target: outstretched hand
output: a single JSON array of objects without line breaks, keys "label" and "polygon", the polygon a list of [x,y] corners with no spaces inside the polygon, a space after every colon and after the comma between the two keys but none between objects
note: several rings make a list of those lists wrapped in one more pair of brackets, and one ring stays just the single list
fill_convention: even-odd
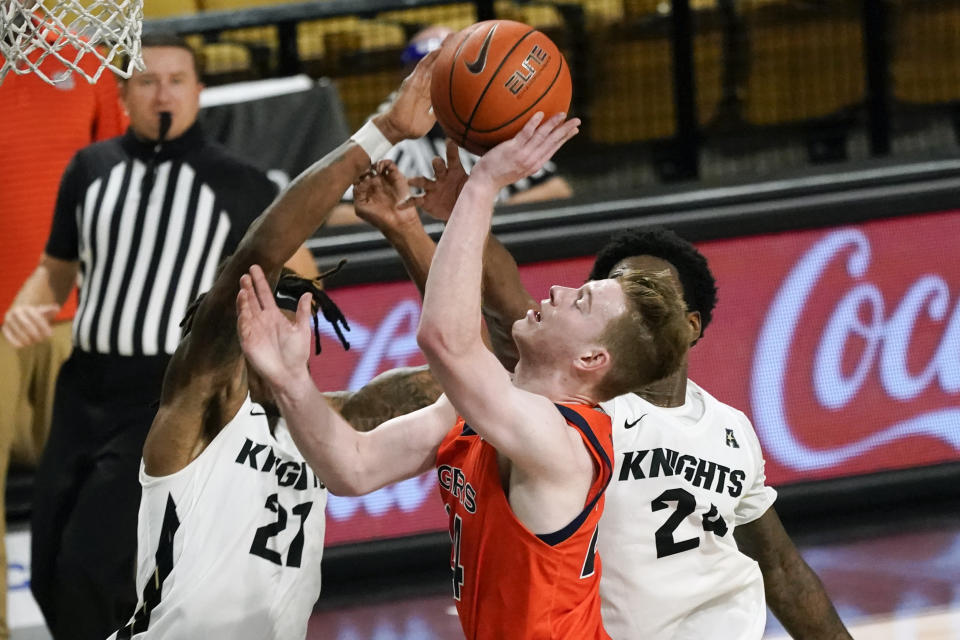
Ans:
[{"label": "outstretched hand", "polygon": [[390,142],[395,144],[404,139],[414,139],[424,136],[433,127],[435,120],[431,105],[430,91],[433,66],[439,54],[439,49],[430,53],[419,62],[411,74],[404,79],[394,99],[385,112],[374,117],[373,121]]},{"label": "outstretched hand", "polygon": [[409,185],[422,190],[424,194],[417,196],[411,196],[410,201],[433,218],[443,221],[448,220],[459,195],[468,177],[460,160],[459,148],[454,142],[448,139],[446,143],[446,164],[441,157],[435,157],[432,162],[435,176],[434,180],[424,177],[416,177],[409,180]]},{"label": "outstretched hand", "polygon": [[578,133],[580,121],[577,117],[566,121],[566,113],[560,113],[543,122],[544,114],[538,111],[514,137],[498,145],[486,153],[474,167],[470,175],[487,180],[499,189],[525,178],[539,171],[564,143]]},{"label": "outstretched hand", "polygon": [[248,274],[241,277],[237,302],[239,339],[247,360],[269,385],[277,387],[306,368],[310,352],[311,293],[306,293],[299,299],[295,322],[291,322],[276,305],[272,289],[259,265],[252,265]]},{"label": "outstretched hand", "polygon": [[409,224],[419,224],[419,217],[409,198],[410,191],[406,177],[392,160],[381,160],[367,172],[360,176],[354,184],[354,205],[357,216],[384,233],[401,228]]}]

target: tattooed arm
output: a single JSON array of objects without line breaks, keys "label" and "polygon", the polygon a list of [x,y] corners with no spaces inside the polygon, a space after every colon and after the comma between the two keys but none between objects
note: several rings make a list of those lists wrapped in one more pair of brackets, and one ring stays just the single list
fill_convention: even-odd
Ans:
[{"label": "tattooed arm", "polygon": [[330,404],[358,431],[368,431],[392,418],[412,412],[432,404],[438,399],[442,391],[427,366],[407,367],[390,370],[378,375],[358,391],[339,391],[324,394]]}]

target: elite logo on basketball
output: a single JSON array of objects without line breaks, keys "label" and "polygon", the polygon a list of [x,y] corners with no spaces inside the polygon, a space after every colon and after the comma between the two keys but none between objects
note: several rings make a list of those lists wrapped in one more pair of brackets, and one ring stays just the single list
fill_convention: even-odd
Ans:
[{"label": "elite logo on basketball", "polygon": [[514,95],[519,95],[528,85],[535,75],[537,71],[543,67],[549,60],[549,56],[546,50],[535,44],[532,49],[521,64],[521,69],[517,70],[509,77],[504,86]]}]

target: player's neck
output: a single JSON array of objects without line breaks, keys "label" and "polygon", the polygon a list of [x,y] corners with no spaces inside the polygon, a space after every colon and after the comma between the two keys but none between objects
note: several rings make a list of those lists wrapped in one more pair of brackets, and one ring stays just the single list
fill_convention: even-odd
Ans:
[{"label": "player's neck", "polygon": [[543,396],[556,403],[577,403],[589,405],[598,404],[585,386],[554,369],[549,370],[541,367],[523,366],[523,360],[516,365],[513,378],[513,384],[519,388]]},{"label": "player's neck", "polygon": [[687,364],[685,359],[678,370],[673,374],[656,381],[637,391],[637,395],[654,405],[662,407],[678,407],[683,405],[686,397],[687,375]]}]

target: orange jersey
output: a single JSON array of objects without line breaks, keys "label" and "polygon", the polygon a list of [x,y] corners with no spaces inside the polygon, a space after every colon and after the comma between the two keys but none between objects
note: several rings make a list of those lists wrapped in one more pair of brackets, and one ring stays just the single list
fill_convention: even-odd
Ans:
[{"label": "orange jersey", "polygon": [[[0,321],[22,285],[38,264],[49,234],[61,176],[70,159],[79,149],[97,141],[121,135],[128,121],[119,101],[117,84],[112,73],[105,71],[94,86],[78,75],[70,72],[53,56],[48,56],[41,65],[42,70],[57,82],[52,86],[34,74],[18,75],[9,72],[0,88],[0,183],[0,216],[4,241],[4,267],[0,275]],[[72,295],[58,318],[67,319],[73,316],[75,302]],[[96,57],[89,55],[82,58],[81,67],[91,73],[96,65]],[[67,45],[60,54],[72,60],[77,51]]]},{"label": "orange jersey", "polygon": [[513,638],[518,640],[609,639],[602,626],[598,589],[602,565],[596,551],[598,522],[603,510],[603,493],[612,475],[612,442],[610,418],[597,409],[580,404],[564,405],[556,405],[570,426],[578,430],[598,469],[582,512],[567,526],[553,534],[533,535],[514,515],[501,483],[496,450],[473,431],[461,417],[442,442],[436,456],[441,497],[449,516],[453,590],[462,627],[468,640]]}]

